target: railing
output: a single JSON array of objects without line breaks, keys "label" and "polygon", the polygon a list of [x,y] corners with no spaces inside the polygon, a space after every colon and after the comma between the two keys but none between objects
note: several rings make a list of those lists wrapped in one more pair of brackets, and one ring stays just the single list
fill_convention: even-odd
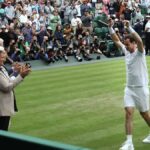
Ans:
[{"label": "railing", "polygon": [[91,150],[87,148],[85,148],[79,147],[71,145],[61,143],[53,141],[46,140],[30,136],[28,136],[11,132],[5,131],[0,131],[0,147],[6,149],[12,149],[16,148],[20,150],[23,149],[42,150]]}]

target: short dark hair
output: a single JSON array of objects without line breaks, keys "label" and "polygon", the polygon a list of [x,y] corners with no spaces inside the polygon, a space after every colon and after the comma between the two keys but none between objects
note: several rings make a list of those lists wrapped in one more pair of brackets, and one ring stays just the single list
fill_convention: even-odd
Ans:
[{"label": "short dark hair", "polygon": [[124,40],[125,40],[129,39],[131,43],[136,42],[136,41],[131,34],[129,34],[125,36]]}]

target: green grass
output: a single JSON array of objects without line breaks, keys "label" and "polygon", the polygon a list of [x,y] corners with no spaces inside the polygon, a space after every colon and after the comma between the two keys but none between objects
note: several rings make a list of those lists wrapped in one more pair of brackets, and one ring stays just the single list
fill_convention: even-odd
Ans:
[{"label": "green grass", "polygon": [[[125,139],[124,128],[124,119],[123,100],[125,81],[125,66],[123,58],[118,60],[100,61],[95,63],[78,65],[79,66],[72,66],[56,68],[50,68],[46,70],[32,71],[29,77],[26,78],[25,81],[16,88],[16,95],[18,103],[19,111],[12,119],[12,123],[10,127],[10,131],[41,138],[65,143],[90,148],[94,150],[117,150]],[[135,111],[134,122],[134,142],[136,150],[149,150],[150,145],[146,145],[141,142],[143,138],[147,135],[149,129],[138,113],[139,112]],[[147,64],[150,64],[150,57],[147,57]]]}]

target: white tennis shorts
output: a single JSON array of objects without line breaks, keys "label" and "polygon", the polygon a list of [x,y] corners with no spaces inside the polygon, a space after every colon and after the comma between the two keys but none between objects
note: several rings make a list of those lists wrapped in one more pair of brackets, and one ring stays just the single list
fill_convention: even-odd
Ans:
[{"label": "white tennis shorts", "polygon": [[125,91],[124,100],[124,107],[136,107],[140,112],[144,112],[149,110],[149,88],[147,87],[126,87],[124,93]]}]

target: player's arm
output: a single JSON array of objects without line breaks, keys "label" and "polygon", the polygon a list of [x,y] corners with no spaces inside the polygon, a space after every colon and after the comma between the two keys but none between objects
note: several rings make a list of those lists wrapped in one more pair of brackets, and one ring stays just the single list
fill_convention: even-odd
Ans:
[{"label": "player's arm", "polygon": [[143,42],[141,38],[138,34],[131,26],[129,22],[130,21],[123,21],[125,22],[125,26],[126,26],[128,30],[135,40],[137,44],[138,49],[142,54],[144,50]]},{"label": "player's arm", "polygon": [[108,26],[109,32],[111,36],[111,38],[118,48],[122,48],[122,44],[123,45],[116,33],[113,28],[114,22],[111,18],[108,20]]}]

